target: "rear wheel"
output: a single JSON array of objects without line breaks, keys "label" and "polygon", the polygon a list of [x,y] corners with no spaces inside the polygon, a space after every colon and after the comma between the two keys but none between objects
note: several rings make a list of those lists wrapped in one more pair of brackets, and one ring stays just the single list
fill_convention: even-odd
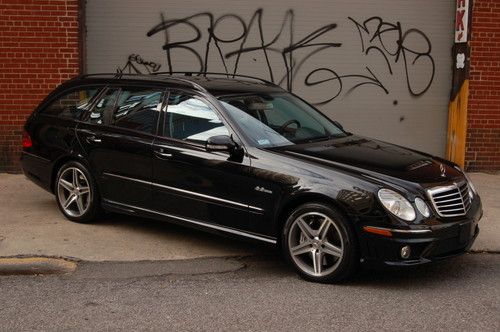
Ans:
[{"label": "rear wheel", "polygon": [[89,171],[80,162],[72,161],[63,165],[59,171],[56,179],[55,192],[58,205],[61,211],[69,220],[82,223],[91,222],[97,216],[99,209],[99,197],[95,183]]},{"label": "rear wheel", "polygon": [[355,270],[359,261],[357,246],[354,235],[344,216],[334,209],[324,204],[316,203],[309,203],[296,208],[290,215],[283,229],[282,240],[282,245],[285,255],[301,276],[306,279],[317,282],[337,282],[347,279]]}]

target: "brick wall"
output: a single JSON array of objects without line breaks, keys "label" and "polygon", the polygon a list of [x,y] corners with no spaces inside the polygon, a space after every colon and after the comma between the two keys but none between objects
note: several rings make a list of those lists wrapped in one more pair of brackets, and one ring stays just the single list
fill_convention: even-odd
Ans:
[{"label": "brick wall", "polygon": [[500,170],[500,0],[474,0],[473,23],[471,43],[471,55],[470,88],[468,111],[468,127],[466,149],[466,169],[473,171],[481,170],[486,171]]},{"label": "brick wall", "polygon": [[0,0],[0,172],[19,172],[19,156],[21,144],[22,127],[27,117],[41,100],[60,83],[79,73],[78,23],[78,0]]}]

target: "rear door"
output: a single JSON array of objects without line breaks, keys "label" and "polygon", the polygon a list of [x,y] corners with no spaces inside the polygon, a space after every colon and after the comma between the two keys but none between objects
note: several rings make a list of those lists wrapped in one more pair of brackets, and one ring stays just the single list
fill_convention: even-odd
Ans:
[{"label": "rear door", "polygon": [[146,208],[150,207],[152,196],[150,183],[152,175],[152,145],[157,129],[157,124],[165,90],[159,87],[149,86],[109,86],[86,117],[84,122],[80,123],[77,128],[78,138],[99,181],[102,198],[113,203],[119,203],[126,206]]}]

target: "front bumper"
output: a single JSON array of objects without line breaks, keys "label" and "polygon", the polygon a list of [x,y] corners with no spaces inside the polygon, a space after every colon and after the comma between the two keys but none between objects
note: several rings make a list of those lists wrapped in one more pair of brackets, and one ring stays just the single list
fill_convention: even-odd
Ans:
[{"label": "front bumper", "polygon": [[[461,219],[446,223],[439,223],[419,229],[428,231],[422,232],[393,232],[391,237],[359,231],[362,262],[371,265],[401,266],[416,265],[422,264],[462,254],[468,251],[474,242],[479,232],[479,228],[478,223],[482,216],[482,208],[479,200],[471,209],[468,214]],[[401,257],[401,248],[408,245],[411,249],[410,256],[405,259]]]}]

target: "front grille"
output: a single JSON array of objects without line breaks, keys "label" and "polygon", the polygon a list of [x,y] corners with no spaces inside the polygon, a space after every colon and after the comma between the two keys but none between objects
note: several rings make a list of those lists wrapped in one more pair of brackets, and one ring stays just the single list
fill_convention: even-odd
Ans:
[{"label": "front grille", "polygon": [[435,209],[440,216],[445,217],[463,216],[467,213],[471,205],[472,200],[469,194],[469,188],[467,182],[460,182],[459,184],[455,183],[451,185],[432,188],[427,191]]}]

